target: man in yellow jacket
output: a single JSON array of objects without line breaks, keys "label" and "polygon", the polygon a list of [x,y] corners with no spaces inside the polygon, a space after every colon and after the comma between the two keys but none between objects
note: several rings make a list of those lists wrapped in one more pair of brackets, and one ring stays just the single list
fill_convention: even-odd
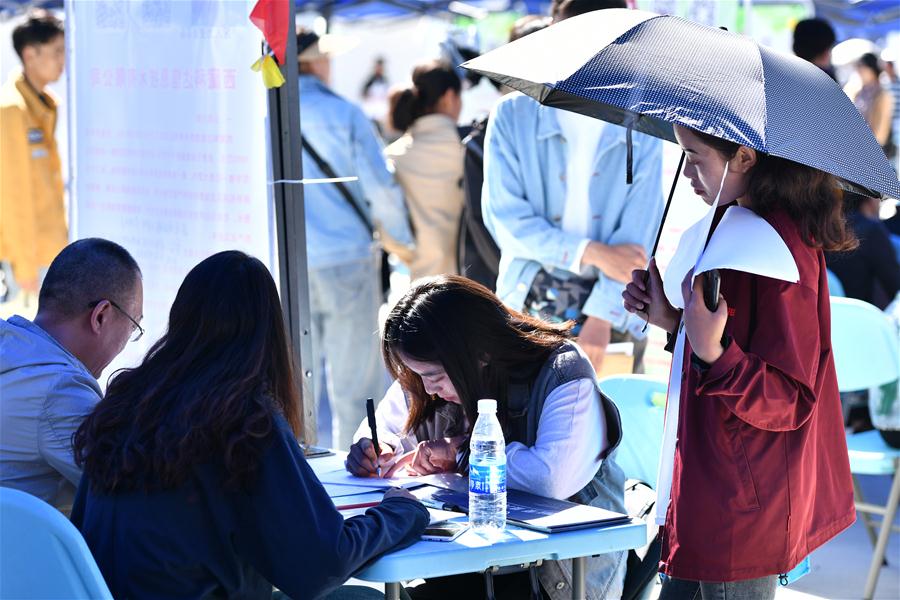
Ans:
[{"label": "man in yellow jacket", "polygon": [[65,59],[64,27],[60,21],[45,11],[33,14],[13,31],[13,45],[22,62],[22,72],[13,74],[0,91],[0,260],[11,266],[15,281],[28,293],[34,294],[38,290],[40,274],[67,243],[68,237],[64,204],[61,165],[55,138],[57,103],[45,88],[61,76]]}]

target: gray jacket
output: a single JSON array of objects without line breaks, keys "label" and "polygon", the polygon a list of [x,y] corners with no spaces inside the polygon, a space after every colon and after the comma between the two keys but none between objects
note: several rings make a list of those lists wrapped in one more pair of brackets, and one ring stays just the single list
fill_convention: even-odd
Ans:
[{"label": "gray jacket", "polygon": [[[525,377],[508,385],[507,402],[506,442],[520,442],[528,446],[534,446],[545,400],[555,388],[572,381],[585,378],[597,380],[592,366],[574,344],[566,343],[550,355],[536,376]],[[625,475],[614,459],[615,452],[622,438],[622,429],[618,408],[605,396],[600,393],[607,429],[608,447],[604,452],[602,463],[592,480],[569,500],[618,512],[625,513],[624,498]],[[588,558],[586,573],[587,600],[602,600],[620,598],[623,590],[627,552],[621,551]],[[422,440],[457,435],[462,432],[463,413],[459,405],[445,403],[424,423],[416,429],[416,438]],[[552,600],[568,600],[571,596],[571,560],[545,562],[539,570],[540,582]],[[461,461],[461,467],[467,466],[467,455]]]},{"label": "gray jacket", "polygon": [[[518,441],[529,446],[534,445],[544,401],[556,387],[574,380],[584,378],[596,379],[593,367],[574,345],[566,343],[552,354],[534,379],[510,386],[508,396],[508,412],[510,416],[508,441]],[[622,428],[618,409],[606,396],[600,394],[604,412],[609,446],[604,452],[602,463],[592,480],[569,500],[618,512],[625,513],[624,498],[625,475],[614,460],[615,452],[622,438]],[[586,599],[591,600],[620,599],[623,590],[627,552],[621,551],[587,558],[586,570]],[[538,571],[541,584],[552,600],[568,600],[571,596],[571,561],[546,561]]]},{"label": "gray jacket", "polygon": [[39,326],[19,316],[14,316],[7,321],[0,319],[0,485],[18,489],[36,496],[61,509],[70,506],[82,472],[74,463],[71,439],[74,432],[102,397],[101,387],[81,362]]}]

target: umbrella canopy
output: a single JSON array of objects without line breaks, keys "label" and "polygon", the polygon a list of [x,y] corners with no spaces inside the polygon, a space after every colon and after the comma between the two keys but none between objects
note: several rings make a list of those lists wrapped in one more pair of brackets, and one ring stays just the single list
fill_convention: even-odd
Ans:
[{"label": "umbrella canopy", "polygon": [[526,93],[542,103],[595,117],[674,142],[673,124],[678,124],[821,170],[882,196],[900,198],[900,185],[896,172],[888,161],[862,116],[837,84],[817,67],[799,58],[774,51],[746,37],[679,18],[635,10],[607,9],[571,18],[466,62],[463,66]]}]

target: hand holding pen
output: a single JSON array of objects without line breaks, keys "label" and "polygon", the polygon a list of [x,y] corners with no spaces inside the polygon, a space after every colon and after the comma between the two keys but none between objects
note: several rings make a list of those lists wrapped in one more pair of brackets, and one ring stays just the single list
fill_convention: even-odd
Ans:
[{"label": "hand holding pen", "polygon": [[364,438],[352,445],[345,464],[348,471],[357,476],[366,477],[376,476],[380,478],[394,463],[393,449],[389,446],[378,443],[377,425],[375,413],[374,400],[370,397],[366,402],[367,419],[371,434],[371,438]]},{"label": "hand holding pen", "polygon": [[380,477],[391,472],[391,468],[395,463],[394,450],[386,444],[379,444],[380,452],[376,452],[372,439],[363,438],[351,446],[346,462],[346,469],[354,475],[362,477]]}]

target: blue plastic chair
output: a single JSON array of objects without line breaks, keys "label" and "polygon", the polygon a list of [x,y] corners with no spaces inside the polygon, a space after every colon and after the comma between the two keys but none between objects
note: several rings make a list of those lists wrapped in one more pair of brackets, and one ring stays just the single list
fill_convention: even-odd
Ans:
[{"label": "blue plastic chair", "polygon": [[61,513],[40,499],[15,489],[0,487],[0,590],[0,598],[14,598],[18,600],[43,599],[113,599],[111,594],[81,534]]},{"label": "blue plastic chair", "polygon": [[617,375],[599,380],[600,389],[617,405],[621,416],[623,429],[623,438],[616,454],[615,461],[623,470],[626,478],[642,480],[655,489],[657,482],[657,474],[662,442],[665,411],[664,406],[658,406],[653,403],[654,394],[662,393],[661,398],[664,404],[668,383],[643,375]]},{"label": "blue plastic chair", "polygon": [[846,295],[842,283],[832,271],[826,269],[829,292],[830,296],[835,297],[843,297]]},{"label": "blue plastic chair", "polygon": [[[859,300],[833,297],[831,301],[832,340],[839,390],[844,391],[855,391],[882,385],[900,379],[900,336],[894,323],[881,311],[869,304]],[[869,600],[873,597],[900,497],[900,451],[887,445],[876,430],[863,433],[848,435],[847,440],[851,471],[854,475],[854,491],[856,511],[861,514],[874,548],[863,599]],[[886,506],[868,504],[863,497],[855,475],[892,475],[893,481]],[[880,515],[882,519],[877,537],[871,514]]]}]

